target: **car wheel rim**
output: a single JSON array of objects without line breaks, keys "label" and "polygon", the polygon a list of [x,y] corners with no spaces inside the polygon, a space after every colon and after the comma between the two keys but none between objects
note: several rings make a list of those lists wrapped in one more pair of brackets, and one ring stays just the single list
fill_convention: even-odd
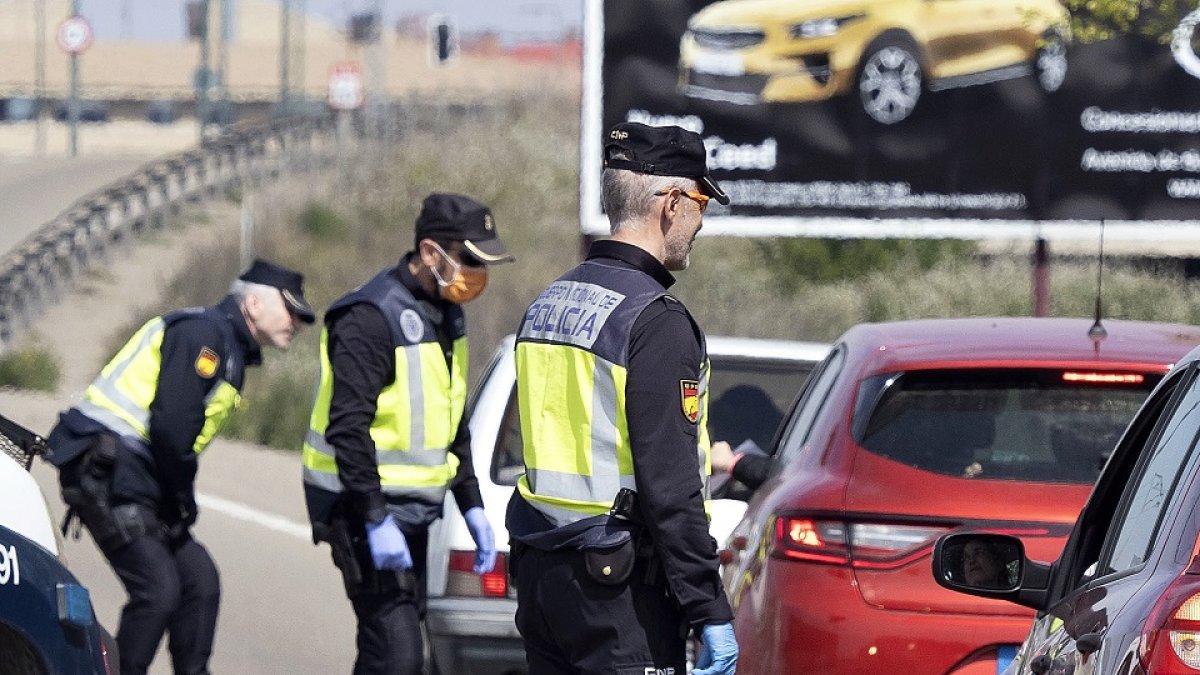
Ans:
[{"label": "car wheel rim", "polygon": [[1044,91],[1052,93],[1058,90],[1065,80],[1067,69],[1066,48],[1060,41],[1052,41],[1039,50],[1036,63],[1038,80],[1040,85]]},{"label": "car wheel rim", "polygon": [[892,124],[907,118],[915,108],[921,92],[922,78],[919,63],[911,53],[899,47],[887,47],[871,55],[864,64],[860,80],[860,93],[864,110],[872,119],[884,124]]}]

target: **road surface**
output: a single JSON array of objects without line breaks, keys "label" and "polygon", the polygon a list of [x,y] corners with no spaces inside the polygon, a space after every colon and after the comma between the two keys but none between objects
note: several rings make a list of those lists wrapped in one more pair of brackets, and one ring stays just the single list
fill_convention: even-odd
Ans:
[{"label": "road surface", "polygon": [[[198,482],[200,515],[195,532],[213,555],[222,573],[223,596],[212,668],[215,673],[238,675],[350,672],[354,657],[354,618],[326,549],[314,547],[308,537],[301,486],[299,454],[217,439],[202,458]],[[115,333],[131,326],[166,286],[189,251],[211,237],[237,236],[238,219],[233,205],[212,202],[208,222],[170,231],[115,253],[106,271],[85,276],[80,284],[37,318],[30,335],[61,358],[63,374],[58,393],[48,395],[0,388],[0,412],[42,434],[49,431],[59,411],[78,401],[84,388],[106,360]],[[48,163],[0,164],[0,194],[8,214],[21,213],[17,226],[0,228],[0,243],[18,240],[17,227],[30,228],[86,190],[85,183],[100,185],[139,164],[126,158],[113,161],[89,161],[55,169]],[[91,592],[100,621],[114,633],[125,596],[120,584],[85,533],[80,541],[68,540],[64,549],[70,567]],[[55,514],[63,512],[54,470],[39,459],[33,469]],[[150,671],[156,675],[172,672],[164,648]]]}]

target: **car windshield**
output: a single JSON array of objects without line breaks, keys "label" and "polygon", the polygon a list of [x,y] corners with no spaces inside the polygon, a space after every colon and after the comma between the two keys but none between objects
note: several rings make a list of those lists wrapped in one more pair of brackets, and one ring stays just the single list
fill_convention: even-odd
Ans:
[{"label": "car windshield", "polygon": [[[768,450],[782,415],[804,383],[815,364],[805,361],[768,360],[755,358],[711,355],[712,369],[708,422],[711,440],[725,440],[732,446],[747,450],[746,441],[751,442],[764,452]],[[524,470],[522,441],[515,390],[507,405],[491,469],[493,481],[502,485],[513,485]]]},{"label": "car windshield", "polygon": [[944,475],[971,478],[1091,484],[1129,421],[1160,376],[1156,374],[1087,372],[1041,369],[973,369],[924,371],[879,375],[861,383],[854,419],[855,439],[868,451],[912,467]]}]

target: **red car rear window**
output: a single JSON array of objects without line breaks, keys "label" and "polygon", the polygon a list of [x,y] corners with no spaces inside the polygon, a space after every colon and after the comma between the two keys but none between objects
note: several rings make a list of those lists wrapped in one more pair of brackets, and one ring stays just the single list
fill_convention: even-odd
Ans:
[{"label": "red car rear window", "polygon": [[1092,484],[1129,420],[1162,375],[1143,373],[1144,377],[1111,377],[1098,371],[1099,377],[1078,377],[1079,371],[1031,369],[975,369],[906,372],[876,376],[861,383],[854,422],[855,438],[868,451],[925,471],[966,478]]}]

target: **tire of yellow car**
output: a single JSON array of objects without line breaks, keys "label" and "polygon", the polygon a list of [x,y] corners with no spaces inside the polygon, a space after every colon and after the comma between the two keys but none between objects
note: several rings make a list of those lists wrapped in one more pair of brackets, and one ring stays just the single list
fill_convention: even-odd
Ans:
[{"label": "tire of yellow car", "polygon": [[903,32],[885,32],[873,40],[864,51],[862,59],[856,73],[855,84],[856,95],[863,114],[876,123],[887,125],[899,123],[911,116],[917,105],[925,85],[923,64],[919,50],[913,40]]}]

